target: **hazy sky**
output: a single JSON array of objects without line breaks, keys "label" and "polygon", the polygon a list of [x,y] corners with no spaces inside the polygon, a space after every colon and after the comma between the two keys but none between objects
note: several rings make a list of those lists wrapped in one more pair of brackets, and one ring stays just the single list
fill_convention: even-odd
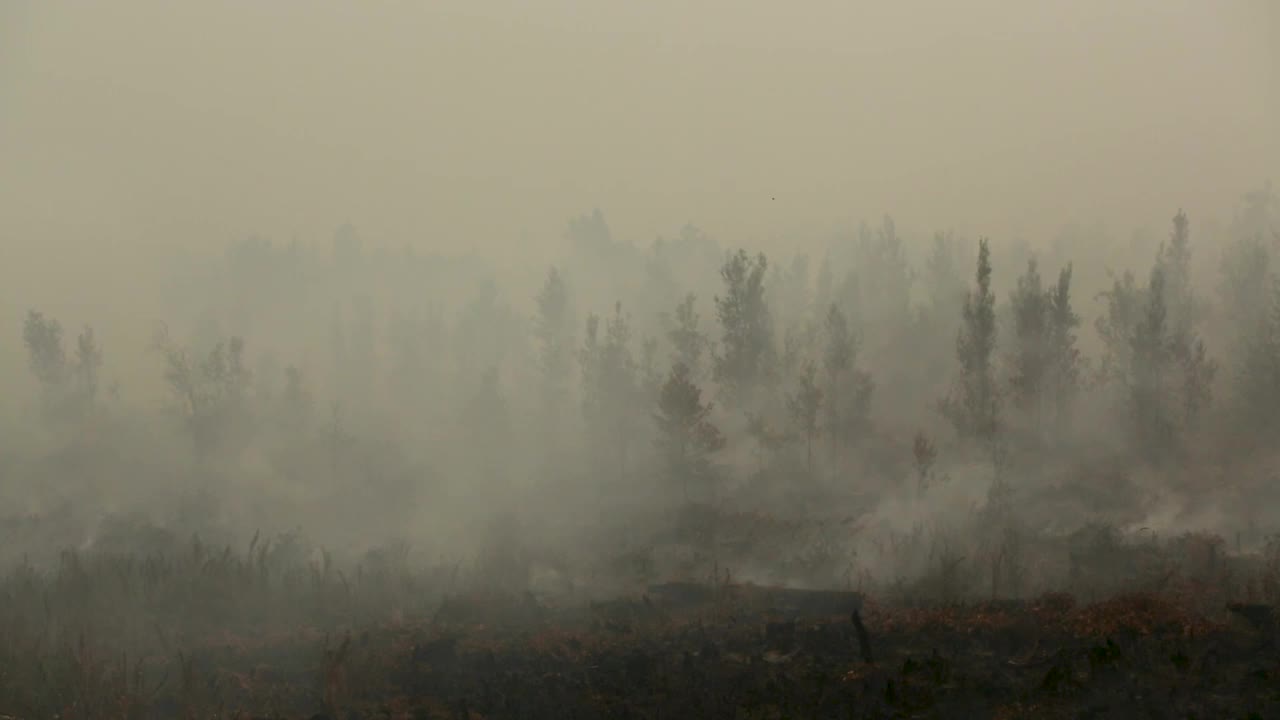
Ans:
[{"label": "hazy sky", "polygon": [[[0,246],[10,287],[44,287],[60,262],[93,267],[117,247],[139,248],[160,243],[212,246],[256,231],[275,238],[323,239],[348,218],[374,241],[454,250],[475,243],[491,252],[524,241],[546,251],[570,216],[599,205],[621,235],[645,242],[692,219],[726,242],[758,242],[796,228],[819,229],[889,211],[911,226],[952,226],[972,232],[1037,236],[1072,218],[1162,224],[1177,206],[1214,213],[1280,169],[1280,4],[1272,0],[1126,0],[911,2],[717,0],[425,0],[421,2],[70,2],[0,1]],[[127,273],[111,280],[123,293],[132,285]]]}]

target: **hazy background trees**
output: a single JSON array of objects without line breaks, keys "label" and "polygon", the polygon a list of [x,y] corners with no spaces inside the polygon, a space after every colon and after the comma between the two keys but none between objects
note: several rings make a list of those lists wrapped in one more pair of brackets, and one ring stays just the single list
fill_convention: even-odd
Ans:
[{"label": "hazy background trees", "polygon": [[[489,528],[519,519],[530,542],[588,543],[613,531],[641,543],[671,527],[699,533],[699,552],[715,554],[716,518],[749,511],[816,521],[837,516],[902,528],[912,523],[960,523],[965,505],[988,508],[969,534],[995,584],[1013,593],[1027,584],[1024,552],[1037,516],[1076,526],[1104,517],[1190,525],[1195,507],[1213,504],[1222,519],[1246,510],[1199,474],[1237,468],[1253,493],[1269,493],[1255,469],[1272,461],[1280,382],[1280,293],[1270,259],[1278,237],[1253,231],[1260,199],[1247,196],[1239,223],[1197,233],[1187,213],[1177,212],[1165,242],[1152,239],[1130,267],[1111,268],[1112,254],[1066,246],[970,241],[948,232],[908,232],[892,219],[831,236],[816,265],[801,251],[776,262],[765,253],[718,243],[688,224],[672,239],[641,246],[615,238],[602,211],[569,222],[567,250],[517,279],[478,259],[423,255],[380,245],[346,225],[326,241],[278,246],[257,236],[201,263],[187,257],[157,297],[172,297],[181,277],[191,278],[181,302],[156,307],[168,320],[145,348],[150,385],[120,388],[96,323],[68,339],[59,320],[32,308],[24,317],[25,385],[33,391],[28,444],[10,440],[7,498],[41,513],[60,506],[88,516],[132,506],[212,534],[265,526],[306,526],[326,541],[356,549],[393,536],[461,553],[487,546]],[[1142,498],[1144,492],[1180,503],[1177,512]],[[1131,492],[1118,504],[1100,497]]]}]

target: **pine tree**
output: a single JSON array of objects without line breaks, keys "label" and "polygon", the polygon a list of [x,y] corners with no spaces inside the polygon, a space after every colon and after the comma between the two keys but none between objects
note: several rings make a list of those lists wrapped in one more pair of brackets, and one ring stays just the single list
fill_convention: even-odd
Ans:
[{"label": "pine tree", "polygon": [[830,252],[824,255],[817,274],[813,307],[815,312],[815,319],[820,320],[824,319],[828,309],[832,302],[833,292],[833,275]]},{"label": "pine tree", "polygon": [[1280,427],[1280,284],[1272,279],[1270,296],[1264,318],[1256,324],[1257,330],[1242,342],[1243,350],[1236,383],[1238,395],[1237,403],[1246,426],[1263,436],[1269,436]]},{"label": "pine tree", "polygon": [[635,415],[640,395],[637,379],[637,366],[630,349],[631,335],[630,320],[618,302],[613,315],[605,322],[604,338],[600,337],[598,316],[592,314],[588,317],[586,339],[580,355],[583,377],[584,418],[598,456],[602,461],[611,453],[621,479],[626,473],[629,446],[636,431]]},{"label": "pine tree", "polygon": [[67,377],[67,364],[63,341],[63,329],[56,319],[46,317],[38,311],[30,310],[26,318],[23,331],[23,339],[27,349],[30,370],[45,389],[51,394],[58,390]]},{"label": "pine tree", "polygon": [[703,357],[709,346],[709,340],[699,327],[700,317],[695,307],[696,296],[690,292],[677,306],[674,315],[674,325],[667,333],[667,337],[673,348],[673,361],[683,364],[688,370],[690,377],[696,381],[702,377],[703,367]]},{"label": "pine tree", "polygon": [[1026,271],[1018,280],[1016,289],[1010,298],[1013,312],[1015,349],[1012,363],[1013,367],[1012,387],[1019,407],[1028,415],[1037,434],[1040,430],[1045,396],[1045,386],[1050,366],[1050,299],[1043,287],[1036,260],[1032,258],[1028,263]]},{"label": "pine tree", "polygon": [[1073,310],[1071,298],[1072,266],[1068,265],[1060,271],[1057,283],[1049,292],[1049,342],[1047,386],[1059,435],[1069,430],[1070,415],[1075,397],[1079,388],[1081,369],[1080,353],[1076,345],[1076,330],[1080,324],[1080,318]]},{"label": "pine tree", "polygon": [[542,410],[548,423],[554,423],[563,409],[569,394],[569,385],[573,360],[573,321],[567,284],[558,270],[552,266],[536,299],[537,313],[534,324],[534,333],[538,344],[539,364],[541,375]]},{"label": "pine tree", "polygon": [[765,296],[764,280],[768,266],[766,257],[762,254],[753,259],[742,249],[727,260],[721,269],[721,276],[725,286],[725,295],[714,298],[722,331],[721,351],[714,359],[714,377],[727,399],[737,407],[747,407],[772,370],[774,336],[772,322]]},{"label": "pine tree", "polygon": [[709,419],[713,405],[702,401],[702,390],[693,382],[689,367],[676,360],[659,393],[654,421],[658,431],[656,443],[669,475],[681,483],[685,500],[689,500],[689,486],[691,481],[707,481],[712,471],[710,456],[725,446],[725,438]]},{"label": "pine tree", "polygon": [[1211,400],[1211,387],[1216,374],[1216,363],[1207,357],[1205,344],[1198,334],[1199,304],[1194,294],[1190,266],[1191,253],[1189,220],[1181,209],[1173,219],[1174,227],[1168,244],[1163,248],[1158,260],[1163,270],[1165,303],[1167,310],[1172,354],[1180,373],[1181,417],[1180,422],[1185,430],[1192,431],[1197,428],[1201,416]]},{"label": "pine tree", "polygon": [[99,378],[103,362],[103,354],[101,346],[96,341],[92,326],[86,326],[77,338],[74,372],[77,382],[78,403],[83,410],[90,409],[96,400],[99,386]]},{"label": "pine tree", "polygon": [[1177,449],[1178,429],[1168,404],[1174,394],[1169,386],[1169,373],[1174,360],[1172,344],[1169,337],[1168,313],[1166,303],[1164,266],[1158,262],[1152,269],[1142,316],[1134,329],[1131,342],[1132,358],[1129,373],[1129,394],[1136,441],[1147,458],[1154,461]]},{"label": "pine tree", "polygon": [[1185,338],[1192,333],[1197,311],[1193,290],[1190,266],[1191,253],[1189,220],[1185,213],[1180,209],[1173,219],[1173,229],[1168,243],[1163,247],[1158,261],[1163,265],[1165,302],[1170,332],[1176,338]]},{"label": "pine tree", "polygon": [[502,390],[500,376],[497,367],[489,367],[482,374],[478,385],[466,405],[461,418],[468,435],[474,438],[484,438],[485,450],[476,459],[481,480],[492,488],[505,482],[508,469],[505,455],[511,446],[512,434],[508,405]]},{"label": "pine tree", "polygon": [[966,296],[962,313],[963,325],[957,338],[956,351],[960,367],[960,376],[957,387],[941,406],[943,413],[951,422],[961,437],[993,442],[998,427],[1000,400],[994,380],[993,358],[996,345],[996,329],[993,294],[991,290],[991,276],[992,270],[988,240],[980,239],[976,273],[976,286]]},{"label": "pine tree", "polygon": [[301,371],[298,367],[291,365],[284,369],[285,381],[285,387],[279,398],[279,415],[281,424],[288,430],[298,432],[305,430],[308,426],[314,409],[314,400],[312,394],[307,388]]},{"label": "pine tree", "polygon": [[833,465],[838,462],[841,447],[854,441],[867,425],[871,395],[874,387],[869,376],[857,368],[858,343],[848,326],[845,316],[835,304],[830,304],[824,324],[826,340],[824,352],[826,429],[830,441]]},{"label": "pine tree", "polygon": [[787,401],[788,410],[797,434],[805,440],[806,460],[806,472],[812,475],[812,445],[820,430],[819,421],[823,400],[823,393],[816,380],[816,368],[811,362],[806,364],[799,377],[796,392],[788,396]]},{"label": "pine tree", "polygon": [[1099,372],[1101,381],[1126,383],[1132,362],[1133,348],[1132,339],[1136,328],[1141,321],[1146,303],[1146,289],[1138,287],[1132,272],[1126,270],[1121,277],[1112,279],[1112,287],[1099,295],[1107,301],[1107,313],[1095,320],[1095,328],[1104,345],[1104,354]]}]

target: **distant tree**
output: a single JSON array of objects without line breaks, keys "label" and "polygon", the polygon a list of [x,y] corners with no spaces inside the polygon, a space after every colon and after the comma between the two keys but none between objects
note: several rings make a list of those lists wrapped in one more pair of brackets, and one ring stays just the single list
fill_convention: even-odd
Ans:
[{"label": "distant tree", "polygon": [[904,242],[897,232],[895,220],[890,215],[884,215],[880,226],[874,233],[865,225],[859,230],[860,240],[859,280],[860,298],[859,305],[864,308],[873,324],[897,330],[905,329],[910,313],[910,298],[914,276],[906,254]]},{"label": "distant tree", "polygon": [[912,455],[916,473],[916,488],[917,496],[922,496],[934,480],[933,468],[936,462],[938,454],[936,446],[922,431],[917,431],[913,439]]},{"label": "distant tree", "polygon": [[348,340],[348,358],[350,362],[349,387],[354,396],[364,402],[370,402],[378,373],[377,332],[377,318],[373,298],[367,294],[360,294],[353,299],[352,323]]},{"label": "distant tree", "polygon": [[542,408],[549,422],[553,422],[568,399],[573,360],[573,327],[574,323],[567,284],[558,270],[552,266],[536,299],[537,309],[534,325],[534,333],[538,345],[539,365],[541,376]]},{"label": "distant tree", "polygon": [[799,252],[793,258],[790,266],[784,269],[781,265],[773,265],[768,285],[767,299],[776,321],[782,326],[789,327],[800,324],[807,318],[810,302],[810,265],[808,256]]},{"label": "distant tree", "polygon": [[957,324],[954,309],[963,302],[967,288],[962,264],[964,261],[958,240],[950,233],[937,232],[934,236],[929,256],[925,264],[925,282],[929,295],[928,311],[930,316],[951,325]]},{"label": "distant tree", "polygon": [[641,355],[638,367],[638,378],[640,394],[647,398],[652,398],[657,396],[664,381],[663,377],[659,368],[659,344],[657,339],[647,335],[641,342]]},{"label": "distant tree", "polygon": [[356,228],[348,222],[339,227],[335,232],[332,243],[334,261],[340,267],[350,268],[358,264],[361,259],[363,248],[363,242]]},{"label": "distant tree", "polygon": [[1202,416],[1212,401],[1212,386],[1217,373],[1217,363],[1208,357],[1206,346],[1203,340],[1195,336],[1188,337],[1180,335],[1175,347],[1175,354],[1181,373],[1182,411],[1182,423],[1188,431],[1198,430]]},{"label": "distant tree", "polygon": [[994,378],[993,360],[997,335],[991,279],[992,268],[988,240],[982,239],[979,243],[975,288],[966,295],[962,313],[963,325],[957,338],[956,353],[961,368],[957,388],[942,402],[941,409],[961,437],[993,441],[998,428],[1000,400]]},{"label": "distant tree", "polygon": [[683,364],[688,370],[690,377],[696,381],[702,377],[704,356],[710,347],[710,341],[699,326],[700,316],[695,308],[696,296],[689,292],[677,306],[674,315],[674,321],[667,333],[667,338],[673,348],[673,362]]},{"label": "distant tree", "polygon": [[165,360],[165,379],[177,403],[177,410],[191,439],[198,458],[204,461],[223,451],[234,452],[242,448],[248,436],[250,416],[248,404],[251,375],[244,364],[244,342],[238,337],[219,343],[202,358],[194,358],[190,352],[172,341],[163,327],[156,337],[155,345]]},{"label": "distant tree", "polygon": [[1137,286],[1133,272],[1126,271],[1121,277],[1112,277],[1112,287],[1098,296],[1106,301],[1107,313],[1096,320],[1095,327],[1104,345],[1104,353],[1098,379],[1103,382],[1125,382],[1132,362],[1133,348],[1132,338],[1143,317],[1143,310],[1146,304],[1146,289]]},{"label": "distant tree", "polygon": [[830,252],[824,255],[817,274],[815,288],[813,308],[815,312],[815,319],[823,320],[833,300],[833,273]]},{"label": "distant tree", "polygon": [[612,457],[621,479],[626,473],[629,447],[636,433],[636,408],[641,407],[636,364],[630,348],[632,334],[630,320],[618,302],[613,316],[606,321],[604,337],[600,338],[599,317],[594,314],[588,315],[585,341],[579,357],[583,375],[583,401],[584,417],[596,458]]},{"label": "distant tree", "polygon": [[804,438],[806,455],[806,472],[812,475],[812,446],[820,431],[819,419],[822,411],[823,393],[816,380],[816,368],[810,361],[799,376],[796,392],[788,395],[787,402],[788,410],[798,436]]},{"label": "distant tree", "polygon": [[387,328],[387,343],[390,354],[388,378],[394,397],[401,407],[415,413],[428,402],[430,390],[437,379],[435,361],[446,341],[442,327],[431,318],[418,311],[397,310],[390,315]]},{"label": "distant tree", "polygon": [[783,336],[782,350],[777,360],[776,372],[783,377],[789,377],[801,370],[804,363],[815,354],[818,337],[818,332],[815,324],[805,319],[787,326]]},{"label": "distant tree", "polygon": [[1015,400],[1020,408],[1029,417],[1036,434],[1040,431],[1045,399],[1045,387],[1049,373],[1051,358],[1050,338],[1052,330],[1050,324],[1051,299],[1044,289],[1036,260],[1032,258],[1028,262],[1026,272],[1017,280],[1017,286],[1011,297],[1014,337],[1012,386]]},{"label": "distant tree", "polygon": [[1180,210],[1173,219],[1173,228],[1168,243],[1162,246],[1158,261],[1163,267],[1165,300],[1170,331],[1176,337],[1185,338],[1191,334],[1198,315],[1198,309],[1193,289],[1190,264],[1191,258],[1190,225],[1186,213]]},{"label": "distant tree", "polygon": [[1146,293],[1143,314],[1132,333],[1132,358],[1129,370],[1129,394],[1135,437],[1139,447],[1149,460],[1157,460],[1178,448],[1178,427],[1169,401],[1176,396],[1174,388],[1170,387],[1170,371],[1175,360],[1169,334],[1168,313],[1166,304],[1164,267],[1158,262],[1153,268]]},{"label": "distant tree", "polygon": [[74,372],[77,384],[76,393],[84,405],[92,405],[96,400],[99,387],[99,381],[103,360],[103,350],[96,340],[92,326],[86,326],[77,338]]},{"label": "distant tree", "polygon": [[828,307],[824,325],[826,340],[823,356],[823,367],[825,371],[825,389],[826,431],[830,440],[833,465],[839,461],[841,448],[855,440],[868,424],[871,397],[874,387],[869,375],[857,368],[858,343],[848,326],[848,321],[835,303]]},{"label": "distant tree", "polygon": [[1242,346],[1236,381],[1237,403],[1244,426],[1251,429],[1261,437],[1271,437],[1280,427],[1280,285],[1272,280],[1270,296],[1264,317],[1252,323],[1256,329],[1240,342]]},{"label": "distant tree", "polygon": [[[503,365],[513,351],[528,340],[527,329],[501,295],[497,282],[491,275],[485,275],[474,288],[471,297],[455,315],[451,341],[456,373],[453,385],[464,393],[479,384],[488,368]],[[466,403],[465,395],[458,401]]]},{"label": "distant tree", "polygon": [[1172,353],[1180,375],[1181,423],[1185,431],[1195,430],[1204,411],[1211,401],[1211,387],[1216,374],[1216,363],[1208,358],[1205,345],[1198,333],[1198,323],[1202,314],[1200,304],[1194,293],[1190,265],[1191,252],[1189,219],[1181,209],[1173,219],[1174,227],[1168,244],[1163,247],[1157,262],[1161,265],[1165,277],[1164,288]]},{"label": "distant tree", "polygon": [[295,366],[291,365],[284,369],[285,383],[284,388],[279,397],[279,415],[282,426],[288,430],[296,432],[304,431],[309,424],[314,408],[314,398],[306,386],[301,370]]},{"label": "distant tree", "polygon": [[463,427],[469,437],[479,440],[483,438],[484,451],[476,455],[477,469],[483,482],[492,488],[496,484],[504,482],[508,471],[507,458],[513,437],[508,405],[502,390],[500,376],[497,367],[489,367],[482,372],[478,385],[465,405],[461,417]]},{"label": "distant tree", "polygon": [[1222,320],[1228,325],[1228,356],[1242,360],[1247,356],[1249,344],[1270,324],[1273,298],[1273,276],[1271,266],[1271,250],[1260,235],[1237,238],[1225,248],[1221,259],[1218,289]]},{"label": "distant tree", "polygon": [[669,475],[681,483],[685,499],[689,500],[689,485],[691,481],[706,482],[712,474],[711,455],[725,446],[725,439],[718,429],[709,419],[713,407],[711,403],[702,401],[702,390],[693,382],[689,367],[676,360],[661,388],[654,417],[658,432],[657,437],[658,449]]},{"label": "distant tree", "polygon": [[747,432],[756,444],[759,470],[763,471],[767,460],[771,460],[779,453],[794,443],[797,439],[797,435],[780,426],[763,413],[746,412]]},{"label": "distant tree", "polygon": [[586,256],[603,256],[609,252],[613,243],[612,234],[601,210],[597,208],[590,214],[577,217],[570,221],[566,233],[567,238],[575,251]]},{"label": "distant tree", "polygon": [[1080,324],[1080,318],[1073,309],[1071,298],[1072,266],[1068,265],[1060,271],[1056,285],[1050,289],[1048,303],[1049,326],[1048,347],[1047,388],[1059,434],[1069,429],[1070,416],[1075,397],[1079,390],[1081,370],[1081,356],[1076,344],[1076,330]]},{"label": "distant tree", "polygon": [[56,319],[45,317],[41,312],[30,310],[26,318],[23,331],[23,338],[27,351],[30,370],[46,391],[53,395],[60,391],[62,384],[67,380],[67,364],[63,341],[63,329]]},{"label": "distant tree", "polygon": [[42,402],[46,420],[63,421],[83,416],[92,409],[96,401],[103,358],[101,348],[96,341],[93,328],[86,326],[76,339],[74,359],[69,363],[64,348],[62,327],[56,319],[48,317],[37,311],[30,310],[24,323],[23,338],[27,351],[29,369],[40,384]]},{"label": "distant tree", "polygon": [[1245,194],[1241,199],[1240,205],[1230,225],[1231,236],[1235,238],[1265,238],[1275,235],[1280,240],[1280,199],[1274,191],[1272,183],[1268,180],[1260,187]]},{"label": "distant tree", "polygon": [[721,276],[725,286],[725,295],[714,298],[723,334],[720,353],[715,356],[714,377],[727,399],[738,407],[747,407],[772,370],[774,336],[771,316],[765,296],[764,278],[769,264],[762,253],[752,260],[743,249],[730,256],[721,269]]}]

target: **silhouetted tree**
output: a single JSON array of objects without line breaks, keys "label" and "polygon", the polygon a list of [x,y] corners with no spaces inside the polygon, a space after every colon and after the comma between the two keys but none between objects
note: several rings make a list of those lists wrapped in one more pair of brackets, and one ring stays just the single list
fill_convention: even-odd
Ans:
[{"label": "silhouetted tree", "polygon": [[871,397],[874,387],[869,375],[857,368],[858,343],[838,306],[833,303],[829,306],[824,325],[826,340],[823,356],[823,365],[825,372],[825,389],[826,431],[830,440],[833,465],[838,462],[841,448],[855,440],[868,424]]},{"label": "silhouetted tree", "polygon": [[67,377],[67,367],[62,327],[56,319],[46,317],[40,312],[30,309],[24,323],[23,338],[27,350],[29,368],[44,389],[52,394],[58,392]]},{"label": "silhouetted tree", "polygon": [[1107,312],[1096,320],[1095,327],[1104,345],[1104,353],[1099,371],[1099,379],[1103,382],[1126,383],[1133,354],[1133,337],[1137,326],[1141,322],[1146,301],[1146,290],[1137,286],[1133,273],[1126,270],[1121,277],[1112,277],[1112,287],[1099,295],[1107,304]]},{"label": "silhouetted tree", "polygon": [[1011,296],[1014,337],[1012,388],[1017,405],[1030,418],[1033,430],[1038,434],[1040,430],[1045,398],[1045,387],[1051,360],[1050,298],[1043,288],[1036,259],[1028,260],[1026,272],[1018,279],[1016,289]]},{"label": "silhouetted tree", "polygon": [[1158,262],[1153,268],[1146,292],[1142,317],[1134,328],[1131,341],[1132,355],[1129,370],[1129,396],[1135,435],[1139,447],[1148,459],[1157,460],[1178,448],[1178,429],[1170,403],[1177,389],[1170,387],[1170,371],[1174,363],[1173,346],[1169,336],[1168,313],[1166,303],[1164,266]]},{"label": "silhouetted tree", "polygon": [[72,362],[68,362],[64,347],[62,327],[56,319],[47,317],[35,310],[30,310],[24,323],[23,338],[27,351],[29,368],[40,384],[42,404],[46,419],[52,421],[64,421],[83,416],[92,410],[96,400],[103,357],[92,328],[87,325],[76,339],[75,354]]},{"label": "silhouetted tree", "polygon": [[304,381],[301,370],[295,366],[291,365],[284,369],[285,383],[284,388],[279,397],[279,415],[281,423],[285,429],[295,432],[304,431],[309,424],[314,407],[314,400]]},{"label": "silhouetted tree", "polygon": [[486,448],[475,457],[480,479],[491,488],[506,481],[508,472],[507,455],[510,451],[513,438],[508,404],[502,390],[500,376],[497,367],[488,367],[481,375],[478,385],[465,405],[461,418],[464,429],[475,446]]},{"label": "silhouetted tree", "polygon": [[244,345],[242,339],[234,337],[226,342],[220,342],[203,358],[193,358],[188,350],[177,345],[170,339],[166,330],[162,328],[154,344],[165,359],[165,379],[178,405],[178,412],[190,436],[198,459],[205,460],[222,451],[236,451],[242,448],[250,432],[248,398],[251,376],[244,363]]},{"label": "silhouetted tree", "polygon": [[995,383],[993,362],[997,332],[991,283],[992,268],[988,240],[982,239],[979,243],[975,288],[966,295],[962,313],[963,325],[957,338],[956,352],[960,367],[960,375],[957,388],[943,402],[941,408],[961,437],[992,441],[998,428],[1000,400]]},{"label": "silhouetted tree", "polygon": [[875,325],[898,330],[906,327],[910,314],[910,295],[914,279],[903,241],[897,232],[894,218],[885,214],[879,228],[874,232],[864,224],[859,230],[859,307],[863,308],[867,319]]},{"label": "silhouetted tree", "polygon": [[541,376],[542,408],[548,423],[554,425],[568,398],[573,359],[573,318],[567,284],[558,270],[554,267],[549,270],[542,288],[536,298],[537,310],[534,325],[534,333],[538,345],[539,365]]},{"label": "silhouetted tree", "polygon": [[710,342],[705,333],[699,328],[700,317],[695,308],[696,296],[690,292],[677,306],[674,315],[674,323],[667,333],[667,337],[673,348],[673,362],[680,363],[686,367],[691,378],[696,381],[702,377],[704,355],[710,346]]},{"label": "silhouetted tree", "polygon": [[685,500],[689,500],[689,485],[691,481],[707,482],[712,475],[711,455],[725,446],[725,439],[718,429],[709,419],[713,405],[702,401],[702,390],[694,383],[688,366],[678,361],[673,365],[658,397],[658,411],[653,415],[658,431],[657,442],[659,452],[670,476],[681,482]]},{"label": "silhouetted tree", "polygon": [[752,260],[743,249],[727,259],[720,271],[726,294],[715,298],[718,316],[723,332],[720,353],[715,356],[714,377],[727,399],[740,408],[749,405],[759,387],[764,383],[772,368],[774,339],[772,321],[765,296],[764,280],[768,264],[763,253]]},{"label": "silhouetted tree", "polygon": [[1168,315],[1168,323],[1171,334],[1177,338],[1185,338],[1192,333],[1197,313],[1196,302],[1193,291],[1190,264],[1191,252],[1189,219],[1180,209],[1173,219],[1173,228],[1168,243],[1162,247],[1158,261],[1163,267],[1165,303]]},{"label": "silhouetted tree", "polygon": [[1080,353],[1076,345],[1076,330],[1080,324],[1080,318],[1073,309],[1071,298],[1072,266],[1068,265],[1060,271],[1057,284],[1049,290],[1048,309],[1049,321],[1047,387],[1059,434],[1068,431],[1072,407],[1080,385],[1081,363]]},{"label": "silhouetted tree", "polygon": [[799,376],[796,392],[788,395],[787,404],[789,413],[798,435],[804,439],[806,455],[806,472],[812,475],[812,450],[813,442],[820,432],[819,419],[822,410],[823,394],[816,380],[816,368],[810,361]]},{"label": "silhouetted tree", "polygon": [[1211,399],[1211,388],[1216,372],[1216,363],[1208,358],[1205,345],[1198,333],[1198,322],[1201,310],[1193,289],[1190,265],[1191,250],[1189,220],[1181,209],[1173,219],[1174,227],[1168,244],[1163,247],[1158,262],[1162,266],[1165,277],[1164,290],[1172,354],[1180,372],[1181,424],[1188,431],[1196,429],[1201,416]]},{"label": "silhouetted tree", "polygon": [[1270,437],[1280,426],[1280,285],[1272,279],[1267,310],[1262,318],[1251,323],[1255,329],[1249,336],[1241,341],[1242,347],[1236,384],[1238,396],[1237,403],[1245,425],[1264,437]]},{"label": "silhouetted tree", "polygon": [[824,255],[817,274],[815,286],[813,307],[815,319],[820,321],[825,319],[826,314],[833,301],[833,273],[830,252]]},{"label": "silhouetted tree", "polygon": [[640,397],[636,374],[636,364],[630,349],[631,333],[630,320],[618,302],[612,317],[606,323],[604,337],[600,337],[598,315],[588,315],[585,341],[579,357],[583,375],[583,399],[584,417],[595,455],[599,458],[613,457],[620,479],[626,474],[628,450],[636,431],[636,411]]}]

